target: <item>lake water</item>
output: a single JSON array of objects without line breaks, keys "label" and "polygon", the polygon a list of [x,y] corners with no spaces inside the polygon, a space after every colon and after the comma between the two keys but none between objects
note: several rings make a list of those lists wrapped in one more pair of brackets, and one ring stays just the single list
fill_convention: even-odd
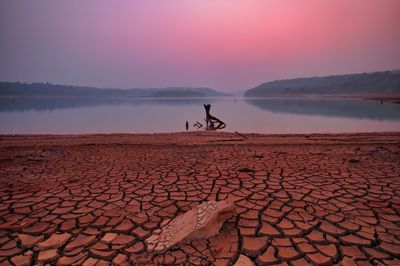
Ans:
[{"label": "lake water", "polygon": [[386,103],[382,104],[378,101],[367,101],[355,99],[316,99],[312,98],[292,99],[246,99],[242,98],[196,99],[96,99],[74,98],[0,98],[0,134],[62,133],[136,133],[175,132],[184,131],[185,122],[189,120],[191,130],[196,130],[191,125],[197,121],[204,123],[205,114],[203,104],[208,103],[212,105],[211,114],[224,121],[227,125],[224,131],[230,131],[266,133],[328,133],[400,131],[400,104]]}]

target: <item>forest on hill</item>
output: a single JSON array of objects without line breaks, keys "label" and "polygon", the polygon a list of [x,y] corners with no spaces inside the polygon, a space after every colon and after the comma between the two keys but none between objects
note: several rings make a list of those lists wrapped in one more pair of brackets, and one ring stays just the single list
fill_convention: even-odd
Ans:
[{"label": "forest on hill", "polygon": [[247,97],[260,97],[278,95],[294,95],[317,94],[351,94],[374,93],[400,93],[400,71],[388,71],[371,73],[353,74],[318,77],[278,80],[264,83],[254,88],[247,90],[243,95]]},{"label": "forest on hill", "polygon": [[31,83],[9,82],[0,82],[0,96],[24,96],[47,97],[49,96],[54,97],[93,97],[159,97],[163,98],[168,97],[211,97],[230,96],[229,94],[223,93],[210,88],[200,87],[178,87],[156,88],[150,88],[146,89],[140,88],[124,89],[102,88],[79,86],[62,85],[47,83]]}]

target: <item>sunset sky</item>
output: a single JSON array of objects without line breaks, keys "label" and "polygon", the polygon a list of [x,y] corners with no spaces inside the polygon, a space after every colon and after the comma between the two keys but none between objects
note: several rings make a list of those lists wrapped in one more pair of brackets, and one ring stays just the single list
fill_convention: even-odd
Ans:
[{"label": "sunset sky", "polygon": [[67,0],[63,1],[45,0],[26,1],[0,0],[0,81],[48,82],[65,84],[120,88],[182,86],[205,86],[224,91],[231,91],[251,88],[265,81],[284,78],[400,69],[400,1],[396,0],[177,0],[106,0]]}]

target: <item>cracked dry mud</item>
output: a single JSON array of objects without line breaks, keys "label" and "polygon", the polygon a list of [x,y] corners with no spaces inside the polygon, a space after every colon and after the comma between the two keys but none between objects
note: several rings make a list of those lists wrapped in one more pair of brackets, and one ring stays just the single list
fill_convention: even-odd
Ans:
[{"label": "cracked dry mud", "polygon": [[[347,265],[400,265],[400,133],[374,134],[318,135],[246,135],[250,139],[242,141],[237,135],[226,133],[182,133],[176,134],[130,135],[40,136],[0,136],[0,265],[180,265],[184,264],[203,265],[231,265],[247,257],[256,265],[333,265],[343,263]],[[206,201],[233,200],[237,214],[225,221],[218,235],[202,240],[196,240],[171,247],[167,252],[158,253],[150,252],[146,240],[169,221]]]}]

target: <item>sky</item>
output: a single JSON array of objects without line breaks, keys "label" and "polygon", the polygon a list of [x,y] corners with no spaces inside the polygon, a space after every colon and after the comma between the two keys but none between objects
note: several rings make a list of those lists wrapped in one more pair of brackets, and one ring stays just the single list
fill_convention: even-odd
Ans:
[{"label": "sky", "polygon": [[264,82],[277,79],[400,69],[400,1],[396,0],[171,0],[34,0],[0,0],[0,81],[45,82],[64,84],[119,88],[139,88],[176,86],[209,87],[223,91],[246,90]]}]

